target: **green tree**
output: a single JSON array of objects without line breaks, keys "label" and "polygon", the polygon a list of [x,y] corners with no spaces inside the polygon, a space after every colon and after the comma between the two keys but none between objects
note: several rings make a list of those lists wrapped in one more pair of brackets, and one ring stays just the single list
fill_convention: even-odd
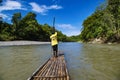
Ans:
[{"label": "green tree", "polygon": [[41,30],[38,28],[42,28],[37,26],[39,26],[37,21],[36,18],[36,14],[35,14],[31,12],[30,12],[21,20],[20,25],[19,34],[21,39],[32,40],[38,40],[38,35],[37,34],[38,30]]},{"label": "green tree", "polygon": [[[47,24],[42,25],[37,22],[36,18],[36,14],[31,12],[30,11],[27,15],[22,18],[21,17],[21,13],[14,13],[12,17],[12,20],[11,20],[13,24],[12,25],[5,22],[2,22],[1,20],[0,25],[0,40],[6,40],[4,41],[9,40],[27,40],[42,41],[50,41],[50,36],[52,32],[53,28]],[[69,41],[68,37],[65,35],[60,31],[56,30],[58,33],[58,40],[61,41]]]},{"label": "green tree", "polygon": [[117,40],[120,40],[120,0],[108,0],[108,4],[107,8],[113,16],[115,20],[115,27],[116,35],[115,36]]},{"label": "green tree", "polygon": [[101,38],[105,41],[103,42],[110,42],[108,41],[112,42],[119,41],[120,39],[120,27],[119,25],[120,21],[119,23],[120,19],[120,0],[107,0],[107,1],[96,9],[96,11],[83,22],[83,29],[81,33],[80,38],[84,41],[88,41],[93,40],[97,38]]},{"label": "green tree", "polygon": [[[8,40],[13,40],[12,31],[11,33],[12,29],[12,25],[9,24],[5,22],[2,22],[2,24],[0,24],[0,30],[1,28],[0,33],[0,39],[1,41]],[[1,27],[1,25],[2,25],[2,26]]]},{"label": "green tree", "polygon": [[15,13],[14,15],[13,13],[12,20],[11,20],[13,24],[13,34],[15,39],[19,39],[17,38],[18,34],[18,31],[20,27],[21,15],[21,13]]}]

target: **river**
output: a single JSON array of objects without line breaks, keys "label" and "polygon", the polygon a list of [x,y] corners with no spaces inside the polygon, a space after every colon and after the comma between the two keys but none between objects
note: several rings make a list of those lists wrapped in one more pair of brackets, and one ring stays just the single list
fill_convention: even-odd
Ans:
[{"label": "river", "polygon": [[[59,50],[63,52],[64,52],[67,65],[71,80],[120,80],[120,44],[110,44],[112,45],[104,44],[90,44],[82,43],[70,42],[68,43],[60,43],[59,46]],[[41,45],[15,46],[8,46],[0,47],[0,80],[27,80],[27,78],[31,76],[34,71],[41,65],[50,57],[52,53],[51,46],[48,44],[41,44]]]}]

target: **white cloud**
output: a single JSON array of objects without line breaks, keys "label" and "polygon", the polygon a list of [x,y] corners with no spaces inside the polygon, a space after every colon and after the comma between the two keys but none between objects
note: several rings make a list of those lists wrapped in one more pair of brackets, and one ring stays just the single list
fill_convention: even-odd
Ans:
[{"label": "white cloud", "polygon": [[2,17],[4,21],[5,20],[9,20],[10,22],[11,18],[11,15],[7,14],[0,13],[0,17]]},{"label": "white cloud", "polygon": [[22,8],[22,6],[20,2],[7,0],[3,5],[4,6],[0,6],[0,12],[1,12],[5,10],[14,10],[18,9],[23,10],[27,10],[24,8]]},{"label": "white cloud", "polygon": [[58,27],[64,29],[75,29],[75,27],[70,24],[57,24]]},{"label": "white cloud", "polygon": [[47,6],[45,5],[41,5],[41,6],[34,2],[30,2],[32,3],[28,3],[32,6],[32,10],[39,13],[44,14],[46,13],[44,12],[47,12],[48,10],[55,9],[53,10],[57,9],[61,9],[63,7],[56,5]]},{"label": "white cloud", "polygon": [[36,3],[33,2],[29,3],[32,7],[32,10],[36,12],[44,14],[42,13],[46,12],[45,6],[43,5],[44,6],[40,6]]},{"label": "white cloud", "polygon": [[80,30],[79,29],[77,30],[71,30],[61,31],[68,36],[72,36],[79,35],[80,34]]},{"label": "white cloud", "polygon": [[56,27],[58,30],[62,31],[62,33],[66,34],[68,36],[79,35],[80,33],[80,28],[78,28],[70,24],[57,24]]},{"label": "white cloud", "polygon": [[0,17],[2,17],[4,19],[8,18],[8,16],[6,14],[0,13]]},{"label": "white cloud", "polygon": [[46,8],[49,9],[61,9],[63,7],[61,6],[56,5],[52,5]]}]

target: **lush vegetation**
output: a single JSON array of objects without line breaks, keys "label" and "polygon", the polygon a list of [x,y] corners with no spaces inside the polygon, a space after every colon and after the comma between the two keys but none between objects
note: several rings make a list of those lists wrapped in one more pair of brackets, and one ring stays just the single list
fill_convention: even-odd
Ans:
[{"label": "lush vegetation", "polygon": [[[42,41],[50,41],[50,38],[49,38],[53,29],[52,27],[47,24],[42,25],[37,22],[36,18],[36,14],[31,12],[29,12],[26,16],[22,17],[21,14],[22,13],[17,13],[13,14],[12,18],[11,22],[12,20],[12,24],[8,24],[8,23],[2,21],[2,17],[0,20],[0,39],[1,41],[16,40],[27,40]],[[60,31],[56,30],[58,33],[58,40],[61,41],[69,41],[67,36],[63,34]]]},{"label": "lush vegetation", "polygon": [[[96,39],[99,39],[103,41],[104,42],[120,42],[120,0],[106,0],[105,2],[98,7],[97,7],[96,11],[83,22],[83,27],[82,31],[80,35],[68,37],[65,35],[60,31],[56,30],[58,33],[58,40],[61,41],[79,41],[81,40],[85,42],[92,41]],[[26,16],[22,17],[21,14],[22,13],[17,13],[13,14],[12,19],[12,24],[9,24],[5,22],[3,22],[1,16],[0,19],[0,39],[1,41],[12,40],[27,40],[44,41],[50,41],[49,36],[50,36],[53,29],[52,27],[47,24],[42,25],[37,22],[36,18],[36,14],[31,12],[29,12]]]},{"label": "lush vegetation", "polygon": [[96,9],[96,11],[83,22],[83,29],[80,35],[80,39],[86,42],[89,41],[91,41],[97,38],[103,40],[103,42],[120,42],[120,0],[106,0],[106,2],[104,3]]}]

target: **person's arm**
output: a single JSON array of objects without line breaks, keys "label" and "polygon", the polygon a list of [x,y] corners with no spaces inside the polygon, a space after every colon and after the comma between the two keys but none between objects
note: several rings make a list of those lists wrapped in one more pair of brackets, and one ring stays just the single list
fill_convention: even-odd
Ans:
[{"label": "person's arm", "polygon": [[57,36],[57,32],[56,31],[54,35]]}]

